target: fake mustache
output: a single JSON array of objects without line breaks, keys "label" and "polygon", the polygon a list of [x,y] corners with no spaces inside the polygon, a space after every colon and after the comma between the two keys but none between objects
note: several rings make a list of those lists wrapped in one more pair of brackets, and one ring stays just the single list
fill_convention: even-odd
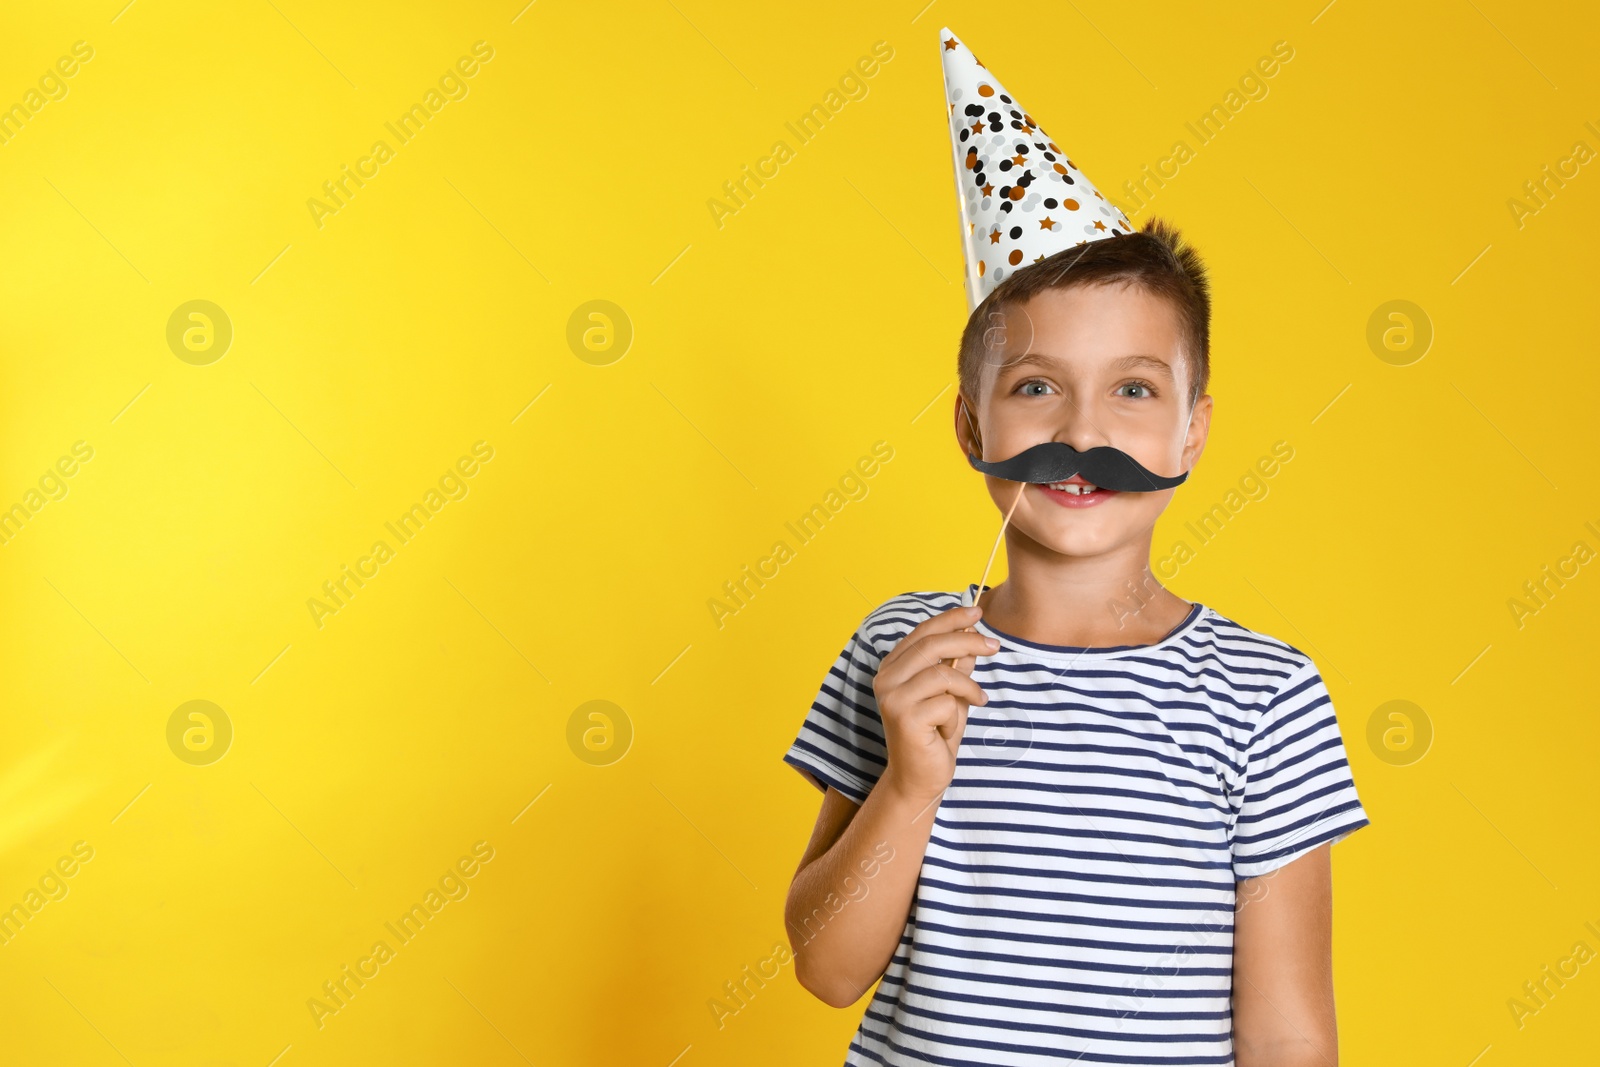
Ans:
[{"label": "fake mustache", "polygon": [[1076,474],[1098,487],[1121,492],[1148,492],[1173,488],[1186,480],[1188,472],[1170,477],[1151,472],[1130,455],[1112,446],[1098,446],[1082,452],[1063,442],[1050,441],[1035,445],[1008,459],[988,463],[969,453],[969,463],[977,471],[1007,480],[1034,483],[1050,483],[1066,481]]}]

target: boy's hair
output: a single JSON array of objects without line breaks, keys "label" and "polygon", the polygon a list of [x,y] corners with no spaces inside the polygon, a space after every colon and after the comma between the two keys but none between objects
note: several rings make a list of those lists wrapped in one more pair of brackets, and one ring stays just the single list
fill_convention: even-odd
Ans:
[{"label": "boy's hair", "polygon": [[1198,254],[1171,224],[1152,216],[1139,231],[1067,248],[1007,276],[972,312],[963,332],[957,361],[961,393],[973,403],[979,399],[983,365],[991,356],[991,329],[1004,307],[1019,305],[1042,291],[1090,285],[1130,284],[1169,301],[1176,312],[1190,380],[1189,401],[1191,407],[1204,394],[1209,381],[1209,341],[1210,295],[1207,271]]}]

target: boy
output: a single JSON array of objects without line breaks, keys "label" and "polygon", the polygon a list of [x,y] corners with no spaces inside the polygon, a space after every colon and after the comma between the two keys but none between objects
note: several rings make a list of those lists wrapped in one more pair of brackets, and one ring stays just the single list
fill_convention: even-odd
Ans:
[{"label": "boy", "polygon": [[[830,1005],[846,1007],[882,978],[850,1047],[846,1064],[1211,1064],[1284,1067],[1338,1062],[1331,968],[1331,845],[1368,823],[1350,774],[1337,721],[1318,667],[1301,651],[1163,589],[1148,567],[1154,523],[1174,491],[1113,492],[1077,476],[1052,486],[985,478],[998,507],[1015,510],[1006,531],[1009,577],[996,588],[902,593],[868,614],[833,666],[785,759],[825,793],[820,813],[790,890],[786,913],[800,983]],[[1047,441],[1120,449],[1152,473],[1170,477],[1192,469],[1210,427],[1208,283],[1199,257],[1159,220],[1136,232],[1118,214],[1113,239],[1069,240],[1001,280],[981,243],[1023,211],[976,225],[994,198],[964,195],[969,296],[982,294],[962,336],[954,424],[962,452],[993,462]],[[963,97],[1012,101],[948,30],[942,32],[953,122]],[[994,144],[1058,148],[1023,114]],[[1073,166],[1067,184],[1084,200],[1103,199]],[[995,166],[986,141],[971,158],[979,171]]]}]

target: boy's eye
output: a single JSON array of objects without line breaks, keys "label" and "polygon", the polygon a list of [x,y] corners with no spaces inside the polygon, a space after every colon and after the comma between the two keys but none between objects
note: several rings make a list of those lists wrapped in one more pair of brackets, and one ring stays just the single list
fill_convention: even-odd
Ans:
[{"label": "boy's eye", "polygon": [[[1140,382],[1128,382],[1119,387],[1119,395],[1132,398],[1143,398],[1147,396],[1153,395],[1153,388],[1146,383]],[[1137,393],[1130,394],[1122,391],[1127,389],[1144,390],[1143,394]]]},{"label": "boy's eye", "polygon": [[[1037,396],[1046,395],[1049,389],[1049,384],[1041,380],[1034,379],[1024,382],[1019,386],[1018,391],[1026,395]],[[1032,391],[1036,386],[1040,391]]]}]

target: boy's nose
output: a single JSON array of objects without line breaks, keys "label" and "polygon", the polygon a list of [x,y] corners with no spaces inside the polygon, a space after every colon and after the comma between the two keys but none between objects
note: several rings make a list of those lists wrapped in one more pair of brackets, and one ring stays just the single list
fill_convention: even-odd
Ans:
[{"label": "boy's nose", "polygon": [[1091,448],[1112,443],[1101,429],[1102,424],[1091,409],[1081,404],[1068,404],[1057,422],[1056,432],[1052,440],[1067,444],[1081,452]]}]

